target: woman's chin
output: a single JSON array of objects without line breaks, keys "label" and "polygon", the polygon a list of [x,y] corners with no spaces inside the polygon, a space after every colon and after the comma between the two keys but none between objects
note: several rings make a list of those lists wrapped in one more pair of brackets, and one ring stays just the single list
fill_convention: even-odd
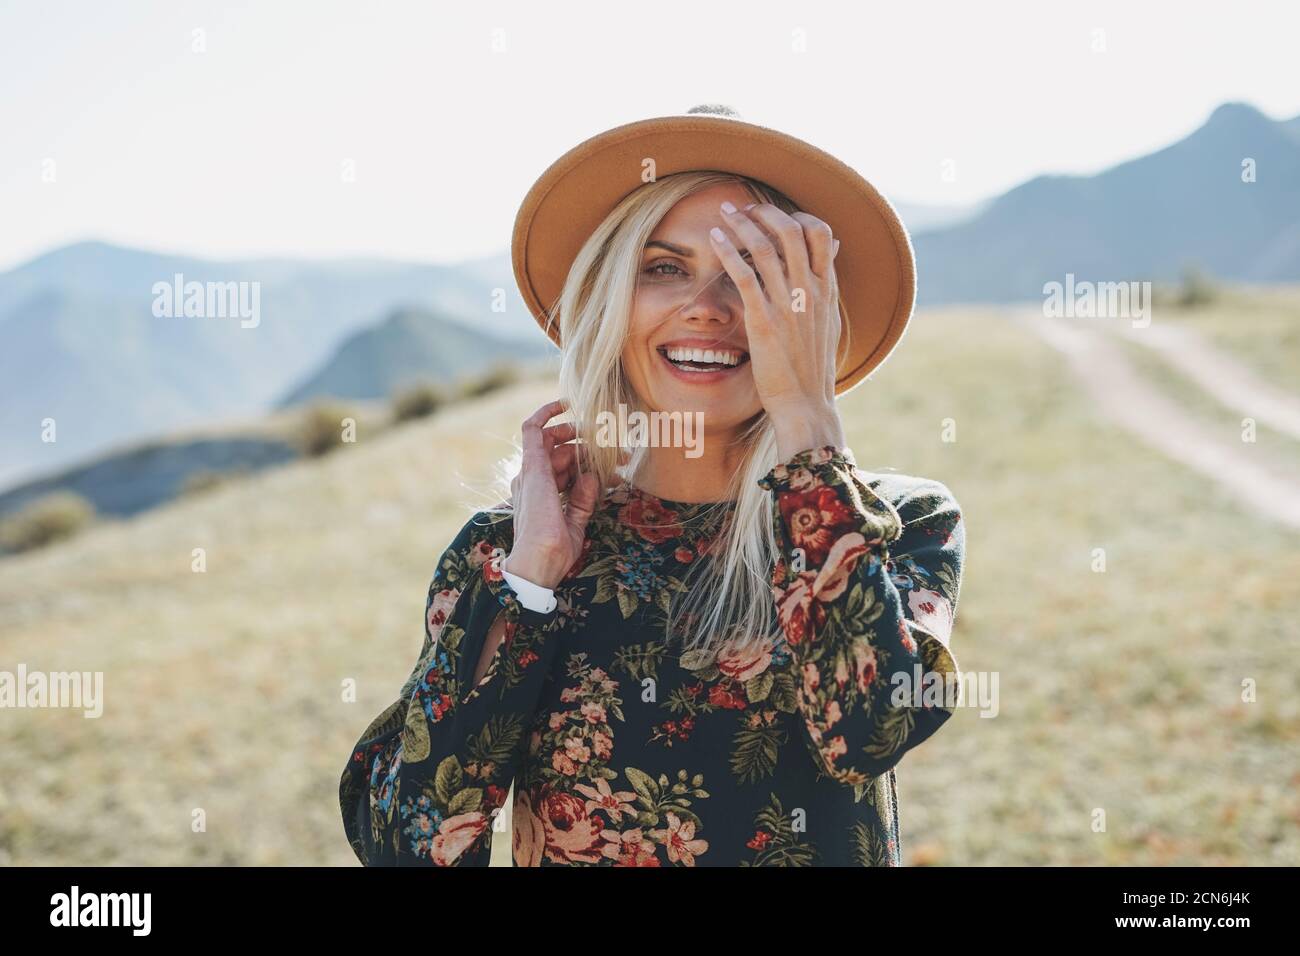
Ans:
[{"label": "woman's chin", "polygon": [[657,395],[664,397],[661,402],[655,403],[660,410],[669,414],[676,413],[697,418],[700,426],[709,431],[726,431],[749,421],[763,409],[752,390],[738,389],[732,386],[710,388],[694,387],[687,389],[666,387],[658,390]]}]

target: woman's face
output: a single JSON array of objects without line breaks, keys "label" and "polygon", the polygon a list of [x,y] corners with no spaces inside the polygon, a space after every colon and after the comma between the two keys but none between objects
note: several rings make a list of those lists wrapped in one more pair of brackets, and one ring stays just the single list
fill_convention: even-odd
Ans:
[{"label": "woman's face", "polygon": [[726,199],[739,209],[755,200],[740,184],[717,184],[680,200],[655,228],[642,253],[628,336],[621,354],[624,373],[648,411],[699,412],[705,432],[730,432],[763,410],[750,368],[742,299],[713,250],[708,233],[712,227],[725,228],[719,206]]}]

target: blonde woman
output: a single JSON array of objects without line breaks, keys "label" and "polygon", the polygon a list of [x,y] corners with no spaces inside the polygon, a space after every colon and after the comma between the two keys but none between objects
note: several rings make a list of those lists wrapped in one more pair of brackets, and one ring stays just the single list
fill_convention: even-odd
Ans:
[{"label": "blonde woman", "polygon": [[[886,358],[911,314],[915,282],[909,241],[888,203],[846,165],[800,140],[707,107],[620,127],[580,144],[547,171],[523,203],[515,233],[514,264],[525,298],[561,350],[560,397],[522,423],[522,462],[504,504],[471,516],[439,559],[428,591],[422,653],[398,697],[361,735],[340,781],[341,810],[350,844],[366,865],[487,865],[493,839],[512,839],[514,864],[607,866],[900,865],[895,765],[950,717],[958,665],[948,648],[960,586],[965,532],[958,504],[941,481],[858,469],[834,401]],[[512,833],[505,835],[504,802],[513,783]]]}]

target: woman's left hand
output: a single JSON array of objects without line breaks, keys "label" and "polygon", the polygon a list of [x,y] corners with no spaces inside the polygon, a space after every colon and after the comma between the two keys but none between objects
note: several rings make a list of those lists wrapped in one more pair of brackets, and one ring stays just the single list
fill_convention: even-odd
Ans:
[{"label": "woman's left hand", "polygon": [[[835,405],[836,355],[840,330],[839,311],[833,307],[836,285],[833,261],[839,245],[826,222],[804,212],[788,214],[773,205],[761,202],[733,212],[720,211],[726,229],[712,232],[713,248],[742,296],[751,368],[760,399],[773,421],[782,461],[803,450],[830,444],[843,448],[843,431]],[[738,252],[737,241],[747,249],[758,274]]]}]

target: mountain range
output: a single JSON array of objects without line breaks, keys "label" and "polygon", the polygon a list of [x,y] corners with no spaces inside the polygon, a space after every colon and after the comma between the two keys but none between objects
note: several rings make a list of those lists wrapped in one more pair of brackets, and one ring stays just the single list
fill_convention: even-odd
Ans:
[{"label": "mountain range", "polygon": [[[373,261],[299,262],[287,260],[211,261],[86,242],[61,248],[0,275],[0,486],[35,472],[46,473],[133,440],[223,418],[247,416],[268,409],[327,364],[351,335],[406,307],[428,308],[472,331],[490,314],[493,337],[482,337],[483,348],[499,347],[500,341],[535,342],[538,330],[511,280],[505,256],[454,266]],[[186,283],[258,283],[259,320],[248,326],[237,317],[157,317],[155,284],[172,284],[177,275]],[[505,312],[490,312],[496,289],[505,289]]]},{"label": "mountain range", "polygon": [[1275,122],[1248,104],[1226,103],[1215,110],[1205,124],[1184,139],[1158,151],[1090,176],[1039,176],[1005,193],[967,221],[915,235],[919,304],[1041,299],[1045,282],[1063,282],[1067,273],[1090,281],[1175,280],[1192,267],[1224,280],[1267,283],[1300,280],[1300,118]]},{"label": "mountain range", "polygon": [[349,336],[321,368],[293,388],[277,404],[283,408],[321,398],[383,399],[419,382],[454,382],[478,374],[503,358],[524,365],[559,353],[541,333],[516,342],[473,329],[449,316],[427,309],[400,309],[376,326],[358,331]]},{"label": "mountain range", "polygon": [[[416,378],[442,380],[477,371],[504,353],[527,358],[553,353],[516,291],[508,253],[453,265],[366,260],[304,261],[273,259],[217,261],[83,242],[55,250],[0,275],[0,488],[181,428],[249,415],[325,395],[375,399]],[[1220,106],[1197,131],[1165,148],[1090,176],[1039,176],[977,207],[898,207],[913,228],[920,305],[1041,299],[1045,282],[1075,280],[1176,279],[1191,266],[1222,279],[1262,283],[1300,281],[1300,118],[1276,122],[1245,103]],[[260,318],[249,328],[236,317],[158,317],[156,284],[184,283],[257,283]],[[490,308],[504,289],[504,313]]]}]

